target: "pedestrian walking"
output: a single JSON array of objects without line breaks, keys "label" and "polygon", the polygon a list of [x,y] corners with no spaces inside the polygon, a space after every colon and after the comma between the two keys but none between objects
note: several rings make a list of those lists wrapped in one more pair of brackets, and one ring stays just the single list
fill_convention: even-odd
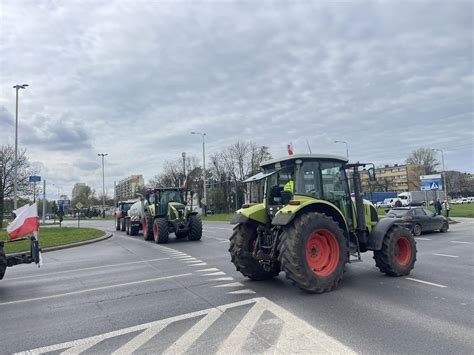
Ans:
[{"label": "pedestrian walking", "polygon": [[441,214],[442,208],[441,204],[439,200],[436,200],[435,203],[435,207],[434,205],[436,213],[438,215],[440,215]]},{"label": "pedestrian walking", "polygon": [[450,206],[448,201],[446,199],[445,203],[446,217],[449,218]]}]

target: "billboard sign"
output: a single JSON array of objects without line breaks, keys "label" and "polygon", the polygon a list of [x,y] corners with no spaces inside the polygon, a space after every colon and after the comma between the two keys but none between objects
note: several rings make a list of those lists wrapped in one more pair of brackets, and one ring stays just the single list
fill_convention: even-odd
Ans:
[{"label": "billboard sign", "polygon": [[420,190],[423,191],[436,191],[443,190],[442,180],[441,179],[441,175],[439,174],[434,174],[432,175],[421,175],[420,178]]},{"label": "billboard sign", "polygon": [[57,203],[58,201],[58,206],[62,206],[64,208],[70,208],[70,200],[58,200]]}]

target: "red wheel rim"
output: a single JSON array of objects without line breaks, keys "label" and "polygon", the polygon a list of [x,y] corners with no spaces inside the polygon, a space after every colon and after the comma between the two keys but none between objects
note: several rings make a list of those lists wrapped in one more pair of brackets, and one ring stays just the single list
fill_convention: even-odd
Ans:
[{"label": "red wheel rim", "polygon": [[324,277],[332,274],[337,267],[339,260],[339,245],[337,240],[333,233],[325,229],[318,229],[312,233],[308,239],[306,245],[306,260],[309,267],[315,275]]},{"label": "red wheel rim", "polygon": [[154,238],[157,243],[159,239],[158,228],[157,223],[154,223],[153,230]]},{"label": "red wheel rim", "polygon": [[397,240],[395,247],[395,250],[394,257],[397,263],[402,266],[406,266],[410,261],[412,257],[412,251],[409,240],[406,237],[402,237]]}]

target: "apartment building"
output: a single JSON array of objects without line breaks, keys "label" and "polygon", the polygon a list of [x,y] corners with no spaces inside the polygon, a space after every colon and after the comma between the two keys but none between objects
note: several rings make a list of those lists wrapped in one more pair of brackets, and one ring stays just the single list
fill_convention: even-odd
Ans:
[{"label": "apartment building", "polygon": [[117,201],[131,199],[136,197],[136,193],[142,189],[144,185],[144,180],[142,175],[132,175],[118,182],[115,187],[115,197]]},{"label": "apartment building", "polygon": [[420,191],[420,175],[424,175],[424,167],[420,165],[403,165],[396,164],[392,165],[387,165],[375,169],[376,175],[376,182],[369,182],[367,171],[361,171],[361,183],[363,191],[388,191],[393,192],[416,191]]}]

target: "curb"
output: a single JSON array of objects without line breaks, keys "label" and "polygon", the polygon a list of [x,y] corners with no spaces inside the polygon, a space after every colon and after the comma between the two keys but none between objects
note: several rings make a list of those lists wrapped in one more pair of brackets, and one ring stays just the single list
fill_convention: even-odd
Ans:
[{"label": "curb", "polygon": [[[42,253],[54,251],[71,248],[98,242],[111,238],[113,235],[113,233],[105,233],[105,235],[104,236],[92,239],[74,243],[55,246],[53,247],[41,248]],[[29,252],[27,251],[23,252],[10,254],[5,254],[8,256],[12,256],[21,255]]]}]

